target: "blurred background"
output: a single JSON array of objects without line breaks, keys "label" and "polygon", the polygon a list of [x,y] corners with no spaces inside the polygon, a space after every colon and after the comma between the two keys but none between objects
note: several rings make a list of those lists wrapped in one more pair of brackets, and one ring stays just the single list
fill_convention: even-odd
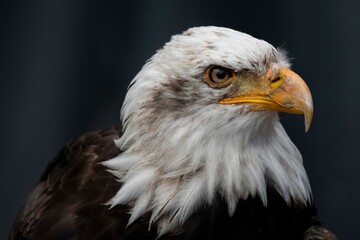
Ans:
[{"label": "blurred background", "polygon": [[288,50],[293,63],[293,69],[306,80],[313,94],[315,106],[314,120],[310,131],[305,135],[302,115],[280,115],[288,133],[303,154],[305,164],[312,186],[315,200],[323,223],[337,234],[340,239],[357,239],[360,234],[360,156],[360,96],[360,2],[355,0],[289,1],[283,0],[265,1],[204,1],[164,0],[140,1],[46,0],[19,1],[1,0],[0,5],[0,155],[0,240],[5,238],[22,203],[49,161],[66,142],[82,133],[119,124],[119,113],[128,84],[149,57],[175,34],[193,26],[210,25],[223,26],[246,32]]}]

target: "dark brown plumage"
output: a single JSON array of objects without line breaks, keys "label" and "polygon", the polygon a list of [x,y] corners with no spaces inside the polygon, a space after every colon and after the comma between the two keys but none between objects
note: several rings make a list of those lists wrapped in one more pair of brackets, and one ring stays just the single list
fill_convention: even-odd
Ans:
[{"label": "dark brown plumage", "polygon": [[[35,189],[30,195],[20,212],[9,235],[9,239],[46,240],[80,239],[84,240],[121,239],[156,239],[156,228],[152,227],[148,232],[148,216],[143,217],[126,228],[129,217],[127,206],[118,206],[111,209],[105,204],[121,187],[119,182],[100,163],[113,157],[121,152],[114,144],[112,140],[120,137],[115,127],[107,130],[85,134],[66,145],[56,156],[54,161],[50,163]],[[215,204],[195,214],[189,218],[177,235],[165,235],[159,239],[289,239],[289,236],[298,236],[291,239],[336,239],[332,233],[320,226],[315,209],[311,203],[307,206],[288,206],[275,189],[269,186],[268,191],[268,205],[266,209],[258,197],[240,201],[233,217],[228,216],[226,203],[219,198]]]},{"label": "dark brown plumage", "polygon": [[66,145],[56,156],[53,162],[50,163],[35,189],[30,195],[18,216],[9,239],[71,239],[75,236],[82,239],[96,238],[93,234],[95,229],[100,238],[105,239],[112,236],[110,229],[120,229],[127,225],[127,220],[118,216],[125,210],[116,208],[109,210],[103,203],[110,199],[116,192],[120,185],[110,173],[99,163],[117,155],[120,151],[113,145],[113,139],[119,137],[115,128],[108,130],[86,134]]}]

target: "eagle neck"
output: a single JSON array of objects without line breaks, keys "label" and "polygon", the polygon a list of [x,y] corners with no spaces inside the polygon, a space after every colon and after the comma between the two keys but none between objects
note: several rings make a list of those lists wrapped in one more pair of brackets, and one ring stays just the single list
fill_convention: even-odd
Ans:
[{"label": "eagle neck", "polygon": [[[206,110],[209,117],[198,119],[196,115],[190,115],[184,119],[159,119],[156,129],[150,123],[136,127],[130,124],[126,126],[123,136],[114,143],[125,152],[103,164],[122,182],[122,187],[118,192],[109,202],[112,207],[121,203],[132,207],[129,224],[146,212],[151,212],[150,224],[157,222],[159,234],[163,234],[184,223],[188,217],[202,207],[207,205],[211,205],[218,193],[227,202],[229,215],[233,214],[240,199],[246,199],[250,196],[259,196],[265,206],[267,205],[266,188],[270,185],[275,188],[289,205],[293,201],[300,204],[305,204],[311,201],[311,191],[308,179],[302,163],[302,158],[297,148],[291,141],[280,123],[276,112],[258,112],[243,114],[239,108],[236,114],[225,111],[213,107]],[[222,124],[217,124],[216,118],[212,118],[212,110],[221,115]]]}]

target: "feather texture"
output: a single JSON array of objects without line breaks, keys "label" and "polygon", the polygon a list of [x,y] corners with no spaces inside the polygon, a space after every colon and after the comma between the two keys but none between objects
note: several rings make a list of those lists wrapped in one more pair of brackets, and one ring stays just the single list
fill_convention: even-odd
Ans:
[{"label": "feather texture", "polygon": [[[239,200],[257,196],[267,205],[267,183],[273,184],[289,205],[293,200],[302,204],[311,200],[311,189],[302,162],[302,157],[287,135],[280,123],[276,111],[251,112],[247,104],[234,106],[217,104],[220,99],[232,90],[228,88],[217,89],[211,88],[200,79],[207,66],[217,65],[240,71],[244,69],[258,75],[264,74],[269,65],[286,67],[290,66],[285,55],[266,42],[229,29],[213,27],[199,27],[175,36],[147,62],[131,83],[121,112],[124,129],[123,136],[114,143],[124,152],[119,156],[103,164],[125,184],[110,202],[112,206],[125,204],[133,207],[132,223],[145,208],[145,202],[151,206],[152,215],[149,223],[157,222],[159,234],[163,234],[183,224],[189,216],[205,205],[211,205],[215,195],[219,193],[227,201],[229,214],[233,215]],[[146,201],[142,200],[142,195],[147,196]]]}]

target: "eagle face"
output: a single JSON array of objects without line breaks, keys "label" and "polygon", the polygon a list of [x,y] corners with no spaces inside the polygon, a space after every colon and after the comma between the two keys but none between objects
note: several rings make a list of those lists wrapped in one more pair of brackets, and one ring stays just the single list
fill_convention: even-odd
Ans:
[{"label": "eagle face", "polygon": [[112,206],[124,204],[132,207],[129,224],[147,212],[151,213],[150,224],[157,223],[159,236],[181,226],[189,216],[204,205],[211,205],[218,194],[227,201],[230,216],[234,213],[238,200],[257,195],[267,205],[266,186],[270,181],[288,203],[294,201],[305,204],[311,199],[311,192],[307,176],[303,167],[301,155],[289,138],[278,120],[277,111],[304,114],[306,131],[309,127],[312,117],[312,101],[310,92],[303,80],[289,69],[289,63],[284,52],[278,50],[268,43],[246,34],[225,28],[215,27],[199,27],[190,29],[179,35],[175,36],[147,62],[132,82],[122,108],[123,135],[115,144],[123,151],[119,156],[104,163],[122,183],[122,187],[108,203]]}]

